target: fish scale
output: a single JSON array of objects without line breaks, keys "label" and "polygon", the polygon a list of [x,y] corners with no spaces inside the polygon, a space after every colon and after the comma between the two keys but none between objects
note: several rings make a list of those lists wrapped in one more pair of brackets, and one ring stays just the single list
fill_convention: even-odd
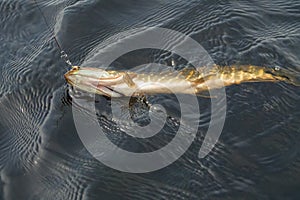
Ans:
[{"label": "fish scale", "polygon": [[179,71],[165,71],[161,73],[140,73],[121,71],[111,71],[95,68],[73,66],[75,67],[64,75],[69,84],[82,90],[89,92],[93,92],[110,97],[116,97],[137,95],[144,94],[176,93],[191,94],[200,93],[212,89],[216,89],[235,84],[239,84],[249,82],[277,82],[282,81],[291,84],[299,86],[300,83],[295,74],[285,69],[280,69],[265,67],[250,65],[243,65],[239,66],[235,65],[229,66],[223,66],[215,65],[210,68],[206,67],[201,67],[196,69],[190,68],[185,68]]}]

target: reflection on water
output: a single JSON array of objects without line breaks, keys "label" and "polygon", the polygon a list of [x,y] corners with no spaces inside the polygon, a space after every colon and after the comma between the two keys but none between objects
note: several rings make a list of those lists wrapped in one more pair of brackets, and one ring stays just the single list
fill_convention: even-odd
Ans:
[{"label": "reflection on water", "polygon": [[[9,0],[0,2],[1,35],[0,40],[1,55],[0,80],[0,170],[0,192],[2,199],[284,199],[299,199],[300,170],[299,141],[300,97],[299,88],[283,83],[251,83],[227,88],[227,117],[221,137],[214,149],[206,158],[199,160],[197,155],[210,119],[209,99],[199,97],[201,116],[199,123],[200,127],[196,139],[187,152],[176,162],[162,170],[145,174],[129,174],[116,171],[105,166],[93,158],[84,147],[77,134],[72,117],[71,106],[72,100],[63,76],[67,69],[59,56],[59,52],[35,4],[31,1],[21,1]],[[73,62],[80,65],[97,45],[107,38],[121,31],[143,26],[157,26],[169,28],[189,35],[203,46],[217,64],[250,64],[270,66],[279,66],[299,73],[300,37],[300,4],[296,1],[186,1],[119,1],[115,0],[85,1],[43,1],[38,2],[55,31],[60,42]],[[178,112],[175,99],[167,95],[149,97],[152,103],[164,103],[168,105],[169,117],[163,140],[157,140],[147,143],[139,143],[129,148],[138,151],[148,145],[150,149],[163,145],[173,136],[178,124]],[[132,144],[119,130],[108,112],[110,101],[103,97],[98,97],[99,122],[110,134],[111,140],[125,148]],[[129,69],[137,63],[149,63],[149,56],[135,55],[135,57],[123,60],[115,67],[119,69]],[[168,64],[169,55],[150,52],[154,61]]]}]

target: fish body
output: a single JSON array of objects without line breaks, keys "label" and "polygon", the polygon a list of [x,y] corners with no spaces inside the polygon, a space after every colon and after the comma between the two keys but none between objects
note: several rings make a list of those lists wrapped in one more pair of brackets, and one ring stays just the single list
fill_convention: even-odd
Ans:
[{"label": "fish body", "polygon": [[141,94],[148,94],[171,93],[180,93],[193,94],[195,90],[192,86],[191,82],[186,80],[182,77],[173,72],[165,72],[162,74],[140,74],[132,72],[116,71],[104,70],[96,68],[82,67],[78,68],[76,67],[71,70],[65,74],[65,78],[69,84],[84,91],[112,97],[133,96],[137,96]]},{"label": "fish body", "polygon": [[273,82],[284,81],[289,83],[296,84],[296,80],[292,77],[291,73],[283,69],[275,69],[266,67],[262,67],[250,65],[238,66],[221,66],[215,65],[210,68],[204,68],[193,69],[187,68],[180,71],[166,71],[158,74],[150,73],[137,73],[133,72],[106,70],[96,68],[82,67],[75,66],[64,75],[69,84],[84,91],[112,97],[133,96],[137,96],[141,94],[180,93],[187,94],[196,94],[213,89],[216,89],[236,84],[240,84],[246,82]]}]

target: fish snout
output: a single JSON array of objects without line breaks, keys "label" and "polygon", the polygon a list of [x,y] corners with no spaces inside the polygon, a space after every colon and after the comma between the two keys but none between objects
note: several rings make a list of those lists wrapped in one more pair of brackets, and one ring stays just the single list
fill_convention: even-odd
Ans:
[{"label": "fish snout", "polygon": [[290,84],[297,86],[300,86],[300,77],[299,73],[296,72],[291,70],[277,67],[275,67],[270,73],[279,80],[283,81]]}]

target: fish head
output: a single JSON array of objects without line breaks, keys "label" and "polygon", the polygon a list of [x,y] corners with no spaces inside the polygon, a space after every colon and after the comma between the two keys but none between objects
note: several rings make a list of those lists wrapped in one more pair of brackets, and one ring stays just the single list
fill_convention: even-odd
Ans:
[{"label": "fish head", "polygon": [[267,68],[265,71],[266,74],[271,76],[276,80],[283,81],[290,84],[297,86],[300,86],[300,79],[298,74],[297,76],[297,73],[287,69],[276,66],[277,67]]},{"label": "fish head", "polygon": [[78,88],[87,92],[94,93],[110,97],[118,97],[123,96],[122,94],[113,90],[113,86],[120,82],[120,81],[122,74],[118,73],[115,71],[109,71],[97,68],[81,67],[77,66],[73,66],[71,70],[67,72],[64,76],[67,82],[72,86],[76,88]]}]

